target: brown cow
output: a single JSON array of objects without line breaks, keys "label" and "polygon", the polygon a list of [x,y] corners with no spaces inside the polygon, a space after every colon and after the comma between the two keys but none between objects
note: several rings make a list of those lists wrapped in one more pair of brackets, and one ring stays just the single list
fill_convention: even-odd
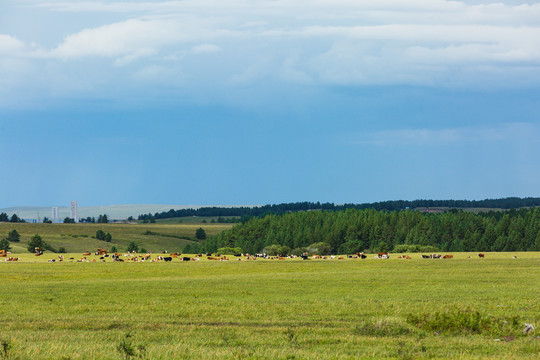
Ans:
[{"label": "brown cow", "polygon": [[479,252],[478,257],[483,258],[485,257],[485,254],[484,253],[480,253]]},{"label": "brown cow", "polygon": [[83,256],[87,256],[91,255],[91,252],[87,252],[83,253]]},{"label": "brown cow", "polygon": [[453,255],[445,255],[444,254],[443,259],[449,259],[453,258]]}]

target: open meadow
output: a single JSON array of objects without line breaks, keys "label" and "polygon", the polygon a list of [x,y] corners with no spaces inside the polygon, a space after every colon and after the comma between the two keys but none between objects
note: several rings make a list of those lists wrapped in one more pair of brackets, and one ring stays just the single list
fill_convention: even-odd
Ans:
[{"label": "open meadow", "polygon": [[[3,284],[0,300],[4,318],[0,325],[0,354],[6,359],[117,359],[135,357],[154,359],[375,359],[383,358],[404,359],[430,358],[465,359],[537,359],[540,353],[540,253],[523,253],[487,253],[483,260],[470,253],[456,253],[453,259],[422,259],[419,254],[412,254],[413,260],[396,259],[393,253],[390,260],[368,259],[288,260],[218,261],[201,260],[184,262],[176,258],[171,262],[117,263],[109,262],[46,262],[58,254],[46,253],[38,258],[29,253],[11,255],[21,257],[19,262],[0,262]],[[524,323],[532,324],[537,330],[522,335]],[[64,255],[66,259],[82,257],[80,253]]]},{"label": "open meadow", "polygon": [[[40,224],[0,222],[0,239],[7,236],[14,228],[21,236],[20,242],[11,242],[12,253],[22,253],[27,252],[27,245],[33,235],[39,234],[46,243],[57,249],[64,247],[67,252],[79,252],[94,251],[98,248],[110,249],[114,245],[120,251],[124,251],[130,242],[135,242],[138,246],[152,252],[160,252],[166,250],[170,252],[181,251],[185,245],[196,240],[195,235],[196,230],[201,227],[205,230],[207,236],[215,235],[221,231],[231,228],[234,224],[195,224],[191,223],[161,224],[121,224],[117,223],[101,224],[96,223],[64,224]],[[105,242],[95,238],[98,229],[111,234],[112,242]]]}]

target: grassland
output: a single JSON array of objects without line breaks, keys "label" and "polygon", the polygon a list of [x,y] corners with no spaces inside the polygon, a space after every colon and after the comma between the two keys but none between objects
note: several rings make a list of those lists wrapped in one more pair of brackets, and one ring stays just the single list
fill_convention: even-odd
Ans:
[{"label": "grassland", "polygon": [[[540,253],[487,253],[483,260],[472,254],[461,253],[449,260],[421,259],[419,255],[413,255],[413,260],[378,260],[371,258],[364,260],[270,260],[218,262],[203,260],[197,262],[145,263],[43,263],[46,259],[23,253],[20,263],[0,263],[3,281],[0,297],[4,318],[0,325],[0,345],[8,344],[7,356],[16,359],[120,359],[129,349],[147,359],[391,359],[441,358],[454,359],[537,359],[540,352],[538,328],[540,324]],[[535,325],[537,334],[522,335],[521,330],[525,322]]]},{"label": "grassland", "polygon": [[[64,247],[69,252],[76,252],[95,251],[98,247],[110,249],[114,245],[122,252],[132,240],[140,247],[153,252],[159,252],[166,250],[170,252],[181,251],[185,245],[195,240],[195,230],[202,226],[208,236],[214,235],[223,230],[232,227],[232,224],[36,224],[14,223],[0,223],[0,238],[7,237],[9,231],[16,229],[21,235],[21,241],[11,243],[12,251],[16,253],[26,252],[27,245],[33,235],[38,234],[50,245],[57,249]],[[100,229],[112,235],[112,241],[109,243],[93,238]]]}]

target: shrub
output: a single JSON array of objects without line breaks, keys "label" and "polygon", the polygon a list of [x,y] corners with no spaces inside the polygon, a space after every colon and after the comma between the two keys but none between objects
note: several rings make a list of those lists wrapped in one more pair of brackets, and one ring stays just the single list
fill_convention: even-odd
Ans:
[{"label": "shrub", "polygon": [[318,242],[310,245],[307,248],[307,252],[311,255],[326,255],[330,254],[331,248],[331,246],[327,243],[322,242]]},{"label": "shrub", "polygon": [[396,245],[392,251],[394,253],[416,253],[423,252],[432,253],[439,252],[440,250],[433,246],[423,245],[413,244],[407,245],[403,244],[401,245]]},{"label": "shrub", "polygon": [[307,252],[307,248],[305,247],[300,247],[292,250],[291,253],[293,255],[300,256]]},{"label": "shrub", "polygon": [[242,254],[242,249],[239,247],[234,248],[232,247],[222,247],[224,248],[219,248],[217,249],[217,253],[228,255]]},{"label": "shrub", "polygon": [[96,233],[96,239],[101,240],[105,240],[105,233],[101,230],[97,230]]},{"label": "shrub", "polygon": [[268,246],[266,246],[261,252],[265,253],[270,256],[288,256],[291,251],[291,249],[287,246],[283,246],[276,244]]},{"label": "shrub", "polygon": [[201,227],[196,230],[195,236],[198,240],[202,240],[206,239],[206,235],[205,230]]},{"label": "shrub", "polygon": [[11,242],[19,242],[20,240],[20,235],[17,231],[16,229],[13,230],[8,233],[8,235],[7,240]]},{"label": "shrub", "polygon": [[512,333],[518,334],[520,322],[517,316],[512,317],[508,319],[497,318],[483,314],[477,310],[466,308],[459,308],[455,307],[444,312],[438,312],[422,314],[407,314],[407,321],[408,323],[424,330],[446,332],[454,334],[459,334],[466,332],[473,334],[483,334],[498,335]]},{"label": "shrub", "polygon": [[5,250],[6,252],[11,250],[10,243],[7,239],[3,238],[5,239],[0,240],[0,250]]},{"label": "shrub", "polygon": [[127,248],[126,251],[127,252],[134,252],[138,253],[139,251],[138,245],[133,241],[129,243]]},{"label": "shrub", "polygon": [[43,240],[40,235],[37,234],[33,236],[28,244],[27,249],[29,252],[33,253],[35,252],[35,248],[39,248],[41,250],[50,249],[50,246],[44,241]]}]

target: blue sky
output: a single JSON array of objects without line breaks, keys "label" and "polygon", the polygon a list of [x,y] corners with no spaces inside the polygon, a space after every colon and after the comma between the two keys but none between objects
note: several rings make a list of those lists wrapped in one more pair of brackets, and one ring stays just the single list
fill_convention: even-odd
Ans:
[{"label": "blue sky", "polygon": [[400,199],[479,199],[512,196],[540,196],[540,4],[517,1],[364,0],[109,1],[4,0],[0,6],[0,207],[64,205],[77,198],[80,206],[119,204],[260,204],[299,201],[366,202]]}]

